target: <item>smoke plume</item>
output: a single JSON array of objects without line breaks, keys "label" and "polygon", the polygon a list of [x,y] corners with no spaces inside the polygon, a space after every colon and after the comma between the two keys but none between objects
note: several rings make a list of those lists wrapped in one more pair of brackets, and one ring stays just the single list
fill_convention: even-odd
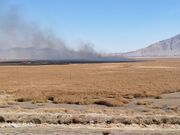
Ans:
[{"label": "smoke plume", "polygon": [[23,18],[19,13],[16,7],[14,8],[5,9],[6,6],[3,6],[5,1],[1,0],[0,1],[0,59],[3,60],[38,60],[72,60],[95,61],[127,61],[128,59],[110,56],[103,56],[98,53],[93,49],[92,44],[88,43],[84,43],[80,45],[82,46],[77,50],[72,49],[68,47],[68,46],[64,41],[51,31],[41,28],[42,27],[36,24],[37,23],[30,22]]},{"label": "smoke plume", "polygon": [[16,8],[12,8],[9,10],[3,10],[2,5],[4,3],[0,3],[0,54],[0,58],[3,59],[94,59],[100,56],[98,56],[98,55],[91,46],[89,43],[80,46],[83,46],[78,50],[76,50],[70,49],[62,39],[58,37],[53,33],[47,30],[42,29],[40,26],[34,23],[26,21],[17,11]]}]

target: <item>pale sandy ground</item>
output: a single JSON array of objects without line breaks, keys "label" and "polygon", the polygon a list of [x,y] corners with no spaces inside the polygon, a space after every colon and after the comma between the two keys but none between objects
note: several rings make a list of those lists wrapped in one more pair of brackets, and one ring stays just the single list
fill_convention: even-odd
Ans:
[{"label": "pale sandy ground", "polygon": [[29,124],[2,124],[4,125],[0,125],[0,127],[5,127],[0,129],[1,133],[0,134],[7,134],[12,135],[16,134],[19,135],[19,134],[23,135],[27,134],[32,135],[30,134],[43,135],[89,135],[135,135],[179,135],[180,133],[180,129],[177,129],[178,126],[173,126],[170,128],[165,129],[167,128],[158,127],[154,125],[151,125],[151,126],[147,128],[143,128],[138,125],[125,126],[123,125],[113,125],[109,126],[105,125],[78,125],[80,124],[74,125],[68,125],[70,126],[64,125],[51,125],[43,124],[39,125]]},{"label": "pale sandy ground", "polygon": [[129,104],[127,104],[121,107],[110,107],[94,105],[77,105],[63,104],[41,103],[34,104],[30,102],[14,102],[12,96],[5,93],[1,93],[0,97],[4,102],[0,102],[0,114],[4,119],[4,123],[0,117],[1,122],[0,127],[0,134],[19,135],[33,134],[38,135],[52,135],[50,134],[59,135],[85,135],[127,135],[180,135],[180,92],[174,93],[161,95],[162,98],[149,98],[131,99]]}]

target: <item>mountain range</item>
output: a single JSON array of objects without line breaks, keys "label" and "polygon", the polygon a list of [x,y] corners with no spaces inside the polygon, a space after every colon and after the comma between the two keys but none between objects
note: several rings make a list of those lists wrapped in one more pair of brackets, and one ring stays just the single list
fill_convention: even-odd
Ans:
[{"label": "mountain range", "polygon": [[161,41],[153,44],[145,48],[144,48],[134,51],[121,54],[122,55],[126,57],[176,57],[180,56],[180,34],[178,35],[177,35],[171,38],[164,40]]}]

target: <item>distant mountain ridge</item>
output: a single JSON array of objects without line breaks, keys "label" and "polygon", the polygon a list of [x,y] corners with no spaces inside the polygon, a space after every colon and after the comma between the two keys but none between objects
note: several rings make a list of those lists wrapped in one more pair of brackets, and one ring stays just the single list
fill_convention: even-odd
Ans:
[{"label": "distant mountain ridge", "polygon": [[163,41],[158,42],[147,47],[142,49],[139,49],[139,50],[126,53],[121,54],[124,56],[131,57],[171,57],[180,56],[180,34],[178,35],[177,35],[173,37],[166,40],[161,40]]}]

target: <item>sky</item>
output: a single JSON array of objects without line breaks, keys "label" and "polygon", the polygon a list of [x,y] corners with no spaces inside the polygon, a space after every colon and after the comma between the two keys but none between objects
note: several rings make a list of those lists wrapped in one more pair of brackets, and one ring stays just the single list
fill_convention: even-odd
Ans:
[{"label": "sky", "polygon": [[35,22],[39,25],[44,28],[50,29],[60,37],[66,41],[71,48],[76,48],[80,42],[89,42],[94,44],[94,48],[98,51],[103,53],[116,53],[136,50],[147,46],[158,41],[174,36],[180,33],[180,0],[8,0],[8,4],[18,8],[18,12],[25,18],[30,21]]}]

